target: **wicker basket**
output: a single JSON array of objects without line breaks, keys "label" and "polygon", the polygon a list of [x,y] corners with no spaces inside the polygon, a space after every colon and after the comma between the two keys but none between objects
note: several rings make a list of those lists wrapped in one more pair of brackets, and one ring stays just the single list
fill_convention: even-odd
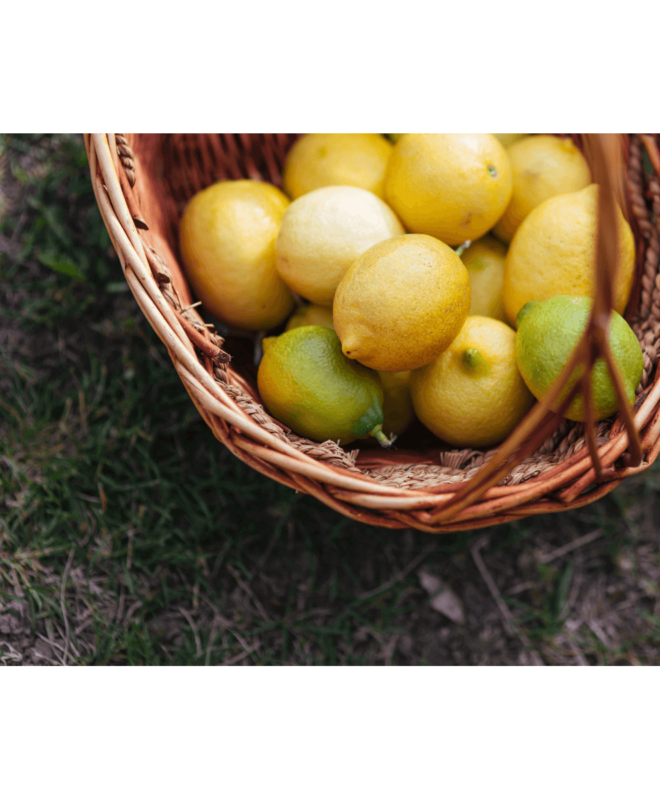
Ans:
[{"label": "wicker basket", "polygon": [[660,160],[656,136],[574,136],[590,163],[595,181],[601,184],[597,257],[598,289],[590,325],[573,359],[591,363],[599,355],[608,356],[607,337],[602,335],[610,306],[612,257],[616,250],[613,197],[618,197],[635,235],[637,250],[636,280],[626,316],[642,344],[645,370],[634,407],[596,425],[588,418],[585,425],[566,421],[546,409],[552,398],[536,404],[507,441],[490,452],[446,449],[430,435],[414,447],[388,452],[367,447],[350,453],[331,442],[315,443],[297,436],[265,412],[259,400],[248,348],[241,348],[240,340],[225,339],[199,315],[179,263],[177,229],[183,205],[194,193],[218,179],[257,178],[279,185],[281,166],[296,135],[142,135],[96,134],[84,136],[97,202],[135,299],[165,346],[195,406],[215,435],[230,451],[258,471],[298,491],[312,495],[344,515],[374,525],[439,533],[480,527],[585,505],[610,492],[626,477],[648,468],[660,452],[660,383],[656,367],[660,329]]}]

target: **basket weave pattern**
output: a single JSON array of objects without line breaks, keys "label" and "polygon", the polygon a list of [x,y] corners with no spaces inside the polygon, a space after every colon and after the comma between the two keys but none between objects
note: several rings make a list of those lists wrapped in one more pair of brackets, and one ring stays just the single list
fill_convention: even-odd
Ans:
[{"label": "basket weave pattern", "polygon": [[[146,135],[94,134],[85,137],[95,195],[130,288],[147,319],[166,346],[173,363],[195,406],[215,435],[231,452],[260,472],[296,490],[309,493],[346,516],[376,525],[439,532],[469,529],[584,505],[613,490],[624,478],[650,467],[660,451],[660,383],[656,367],[660,342],[660,162],[656,137],[634,135],[626,138],[625,212],[635,235],[637,250],[637,277],[626,317],[642,344],[644,371],[634,408],[634,423],[645,459],[636,467],[627,462],[630,438],[622,415],[598,423],[591,441],[600,462],[594,465],[584,424],[554,419],[537,431],[538,445],[526,456],[511,454],[500,478],[468,492],[486,469],[500,458],[497,448],[487,451],[434,449],[426,452],[345,451],[332,442],[316,443],[297,436],[265,412],[256,390],[223,349],[224,341],[212,325],[205,323],[194,304],[177,256],[178,220],[185,203],[196,192],[218,179],[255,178],[281,185],[281,168],[295,135]],[[644,170],[644,151],[648,152],[654,171]]]}]

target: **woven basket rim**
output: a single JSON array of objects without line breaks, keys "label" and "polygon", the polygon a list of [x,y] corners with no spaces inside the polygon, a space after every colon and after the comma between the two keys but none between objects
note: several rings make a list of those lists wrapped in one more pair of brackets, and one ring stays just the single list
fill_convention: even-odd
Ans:
[{"label": "woven basket rim", "polygon": [[[177,291],[167,263],[150,243],[150,218],[144,219],[133,189],[141,166],[136,160],[128,136],[121,134],[84,134],[96,200],[130,288],[143,313],[169,351],[172,362],[197,409],[218,440],[243,461],[274,480],[311,495],[345,515],[373,525],[396,528],[415,528],[430,532],[448,532],[488,526],[541,513],[553,513],[588,504],[610,492],[627,477],[648,469],[660,452],[660,370],[656,370],[653,382],[638,396],[634,412],[634,425],[640,436],[645,461],[636,466],[620,464],[631,444],[621,413],[611,426],[609,439],[595,448],[603,471],[598,482],[590,448],[584,445],[545,471],[513,485],[487,485],[459,509],[452,507],[460,493],[470,489],[469,480],[414,487],[390,485],[355,465],[336,445],[315,443],[292,435],[260,406],[228,362],[221,337],[207,325],[182,291]],[[651,223],[641,187],[629,181],[626,188],[637,228],[636,243],[647,259],[637,258],[642,301],[651,307],[654,322],[660,321],[660,302],[652,303],[658,264],[660,233]],[[629,153],[640,160],[642,143],[649,149],[649,142],[633,138]],[[378,457],[367,455],[362,464],[374,463]],[[648,375],[658,359],[655,350],[653,354]],[[656,194],[660,211],[660,183]]]}]

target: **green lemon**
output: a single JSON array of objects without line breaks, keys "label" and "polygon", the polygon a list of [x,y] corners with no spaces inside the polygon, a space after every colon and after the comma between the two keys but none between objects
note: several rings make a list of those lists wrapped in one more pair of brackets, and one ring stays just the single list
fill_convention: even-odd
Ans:
[{"label": "green lemon", "polygon": [[339,339],[334,331],[322,326],[313,325],[294,328],[279,336],[264,339],[264,355],[258,371],[258,387],[265,406],[271,414],[298,434],[318,441],[333,440],[343,444],[372,435],[384,446],[392,444],[382,431],[383,417],[383,390],[377,373],[344,356]]},{"label": "green lemon", "polygon": [[[587,325],[592,305],[592,299],[582,296],[559,295],[541,302],[528,301],[520,310],[517,316],[518,329],[515,346],[516,363],[525,382],[538,401],[544,398],[568,361]],[[612,310],[609,332],[610,347],[624,385],[628,402],[632,403],[643,372],[643,357],[640,343],[626,321],[616,312]],[[618,409],[616,393],[605,361],[599,357],[593,366],[591,376],[595,415],[598,420],[608,417]],[[579,392],[563,415],[575,421],[585,421],[585,407],[583,395]],[[584,371],[582,367],[577,367],[554,405],[556,409]]]}]

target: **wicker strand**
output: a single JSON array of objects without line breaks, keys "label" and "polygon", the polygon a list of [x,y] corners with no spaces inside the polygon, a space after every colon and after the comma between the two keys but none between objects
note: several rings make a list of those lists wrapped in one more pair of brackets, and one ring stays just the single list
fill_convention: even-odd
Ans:
[{"label": "wicker strand", "polygon": [[134,188],[136,181],[136,177],[134,163],[134,155],[124,134],[115,134],[118,155],[125,170],[130,186]]}]

